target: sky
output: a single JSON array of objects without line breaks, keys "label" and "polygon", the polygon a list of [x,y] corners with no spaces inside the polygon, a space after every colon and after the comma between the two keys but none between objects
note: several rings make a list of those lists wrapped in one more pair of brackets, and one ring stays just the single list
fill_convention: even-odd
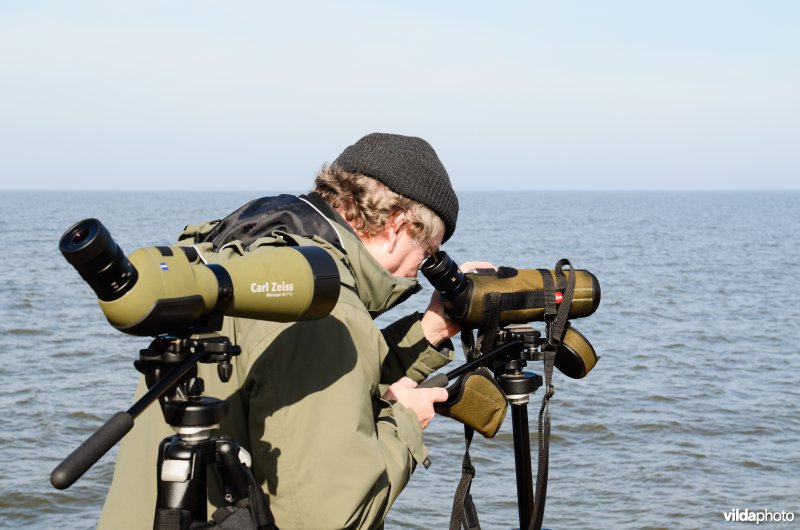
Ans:
[{"label": "sky", "polygon": [[456,190],[786,190],[800,187],[800,1],[646,0],[484,2],[435,0],[294,2],[198,0],[81,1],[3,0],[0,9],[0,189],[307,190],[316,171],[364,134],[377,131],[420,136],[431,143],[447,168]]}]

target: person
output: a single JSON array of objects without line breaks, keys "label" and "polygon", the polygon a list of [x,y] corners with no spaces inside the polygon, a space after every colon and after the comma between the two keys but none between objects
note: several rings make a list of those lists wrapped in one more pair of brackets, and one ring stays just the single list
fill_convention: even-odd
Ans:
[{"label": "person", "polygon": [[[336,261],[342,283],[338,300],[330,314],[320,319],[289,324],[226,317],[221,333],[242,347],[229,382],[221,383],[213,366],[200,365],[200,375],[206,382],[205,394],[228,399],[231,409],[221,426],[221,432],[234,438],[251,453],[255,477],[268,495],[271,509],[279,529],[378,528],[417,465],[430,463],[422,434],[434,415],[433,404],[447,399],[447,390],[417,388],[418,383],[454,358],[451,338],[460,327],[448,318],[435,292],[425,313],[404,316],[380,331],[372,320],[420,290],[416,277],[421,262],[454,234],[458,213],[458,201],[448,175],[434,149],[422,138],[373,132],[346,148],[332,164],[323,166],[316,179],[314,191],[299,197],[285,195],[253,200],[218,223],[187,226],[180,244],[192,244],[210,260],[235,259],[235,255],[263,244],[321,245]],[[152,528],[156,497],[156,460],[158,441],[172,433],[155,405],[142,415],[120,446],[113,480],[99,523],[98,529]],[[215,507],[224,504],[211,484],[208,499]],[[136,395],[147,390],[141,381]]]}]

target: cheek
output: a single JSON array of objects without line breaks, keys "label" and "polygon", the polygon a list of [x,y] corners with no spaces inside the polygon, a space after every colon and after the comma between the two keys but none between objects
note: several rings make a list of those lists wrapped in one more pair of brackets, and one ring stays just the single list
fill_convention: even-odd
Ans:
[{"label": "cheek", "polygon": [[413,278],[417,276],[418,270],[423,258],[424,253],[411,251],[406,254],[399,265],[396,275],[404,277]]}]

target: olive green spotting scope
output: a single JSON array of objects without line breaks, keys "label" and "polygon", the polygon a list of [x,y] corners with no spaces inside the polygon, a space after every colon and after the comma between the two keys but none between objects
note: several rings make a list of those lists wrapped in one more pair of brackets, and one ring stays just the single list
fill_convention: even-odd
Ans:
[{"label": "olive green spotting scope", "polygon": [[318,247],[264,246],[220,263],[205,264],[196,248],[182,246],[144,247],[136,250],[127,258],[100,221],[87,218],[68,229],[62,237],[59,245],[61,252],[96,293],[101,309],[112,326],[126,333],[143,336],[173,333],[203,325],[215,314],[281,322],[316,319],[327,315],[333,308],[338,298],[340,285],[337,266],[328,252]]},{"label": "olive green spotting scope", "polygon": [[[496,325],[502,326],[545,320],[547,304],[554,309],[561,303],[565,293],[558,286],[557,272],[553,269],[519,269],[501,266],[497,269],[482,269],[464,274],[452,259],[442,250],[422,262],[421,271],[443,298],[448,316],[467,327],[478,327],[488,324],[491,315],[497,319]],[[598,358],[590,341],[568,323],[555,358],[555,366],[567,376],[577,379],[585,377],[594,367]],[[595,312],[600,302],[601,292],[598,280],[590,271],[581,269],[574,270],[575,284],[568,318],[580,318],[589,316]],[[571,271],[563,271],[564,282],[569,281]],[[556,287],[552,291],[545,286],[549,284]]]},{"label": "olive green spotting scope", "polygon": [[[445,299],[449,316],[463,324],[474,327],[482,324],[490,310],[487,294],[500,293],[499,315],[500,324],[523,323],[544,320],[546,303],[559,304],[564,293],[556,289],[554,300],[548,300],[545,288],[545,275],[549,275],[556,285],[556,271],[552,269],[519,269],[501,266],[497,269],[481,269],[466,274],[460,271],[454,261],[442,250],[422,263],[421,271]],[[575,288],[568,318],[579,318],[588,316],[595,312],[600,302],[600,287],[597,279],[589,270],[575,270]],[[565,279],[569,278],[569,271],[564,271]]]}]

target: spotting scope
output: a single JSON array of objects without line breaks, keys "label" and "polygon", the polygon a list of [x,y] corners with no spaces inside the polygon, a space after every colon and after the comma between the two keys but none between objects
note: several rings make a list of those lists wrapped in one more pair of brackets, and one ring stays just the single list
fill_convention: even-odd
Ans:
[{"label": "spotting scope", "polygon": [[[518,269],[510,267],[500,267],[496,269],[481,269],[466,274],[460,271],[456,263],[443,251],[438,251],[423,262],[420,269],[434,288],[438,290],[446,301],[446,308],[449,316],[460,323],[475,327],[481,324],[489,311],[487,295],[491,293],[500,293],[499,324],[524,323],[544,320],[546,303],[561,304],[563,289],[555,289],[549,299],[546,287],[548,280],[557,286],[556,270],[550,269]],[[581,318],[593,314],[599,305],[601,292],[598,280],[591,272],[580,269],[575,271],[575,286],[569,318]],[[565,271],[565,279],[569,278],[570,273]]]},{"label": "spotting scope", "polygon": [[326,316],[333,308],[339,296],[339,273],[333,258],[323,248],[308,246],[264,246],[218,263],[207,263],[198,250],[190,246],[164,246],[139,248],[127,258],[103,224],[96,219],[86,219],[69,228],[61,238],[59,248],[63,255],[95,292],[102,310],[111,325],[128,334],[146,336],[178,332],[202,325],[214,314],[282,322],[317,319]]},{"label": "spotting scope", "polygon": [[[548,306],[556,310],[565,298],[565,285],[571,274],[575,275],[574,291],[570,303],[568,319],[591,316],[599,306],[601,293],[598,280],[590,271],[579,269],[571,272],[552,269],[518,269],[510,267],[500,267],[496,269],[482,269],[467,273],[462,272],[454,261],[443,251],[438,251],[423,262],[420,270],[444,300],[445,309],[449,317],[466,327],[475,328],[487,325],[492,318],[497,318],[495,324],[501,327],[511,324],[520,324],[545,320]],[[555,367],[569,377],[578,379],[586,376],[594,367],[598,358],[590,342],[568,322],[555,358]]]}]

